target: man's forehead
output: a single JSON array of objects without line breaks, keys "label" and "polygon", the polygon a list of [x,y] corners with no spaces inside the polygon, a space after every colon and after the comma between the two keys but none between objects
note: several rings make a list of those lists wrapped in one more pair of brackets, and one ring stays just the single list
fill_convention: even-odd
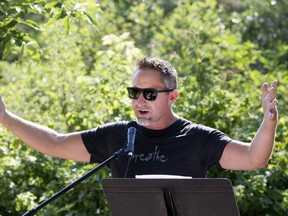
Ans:
[{"label": "man's forehead", "polygon": [[132,80],[132,84],[134,87],[145,88],[161,88],[165,87],[165,86],[162,80],[159,72],[152,70],[142,70],[142,69],[135,72],[135,73]]}]

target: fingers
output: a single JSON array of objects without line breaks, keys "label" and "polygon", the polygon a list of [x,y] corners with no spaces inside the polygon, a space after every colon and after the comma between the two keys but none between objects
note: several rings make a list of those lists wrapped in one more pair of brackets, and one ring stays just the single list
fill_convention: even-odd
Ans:
[{"label": "fingers", "polygon": [[0,101],[4,103],[4,99],[3,98],[2,93],[0,93]]},{"label": "fingers", "polygon": [[271,87],[272,87],[276,90],[278,82],[277,80],[274,80],[271,85]]},{"label": "fingers", "polygon": [[271,103],[275,98],[276,100],[276,92],[277,84],[277,80],[274,80],[271,85],[269,90],[268,85],[268,83],[264,83],[262,87],[262,96],[264,100]]},{"label": "fingers", "polygon": [[268,83],[264,83],[262,87],[262,100],[263,110],[266,115],[269,119],[272,119],[277,118],[277,105],[278,101],[276,98],[276,92],[277,84],[277,80],[274,80],[271,84],[269,89],[269,87]]},{"label": "fingers", "polygon": [[277,99],[275,99],[269,104],[268,109],[268,118],[272,119],[276,118],[277,120],[277,112],[278,114],[277,107],[277,103],[278,103]]},{"label": "fingers", "polygon": [[262,96],[265,97],[266,97],[266,96],[268,93],[268,83],[263,83],[262,88]]}]

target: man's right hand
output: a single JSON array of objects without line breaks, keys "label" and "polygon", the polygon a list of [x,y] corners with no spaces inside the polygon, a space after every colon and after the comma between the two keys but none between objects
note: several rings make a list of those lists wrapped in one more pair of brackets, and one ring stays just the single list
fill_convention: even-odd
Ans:
[{"label": "man's right hand", "polygon": [[2,123],[2,119],[3,120],[6,113],[6,105],[3,98],[2,94],[0,94],[0,123]]}]

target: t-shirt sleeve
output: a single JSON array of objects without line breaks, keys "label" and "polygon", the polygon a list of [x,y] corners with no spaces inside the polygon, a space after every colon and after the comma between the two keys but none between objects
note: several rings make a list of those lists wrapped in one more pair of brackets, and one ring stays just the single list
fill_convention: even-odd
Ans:
[{"label": "t-shirt sleeve", "polygon": [[206,162],[205,163],[208,168],[215,165],[221,167],[220,162],[221,157],[225,148],[228,143],[232,141],[232,139],[224,133],[216,129],[215,129],[208,127],[203,126],[202,128],[206,134],[206,135],[202,137],[205,137],[204,143],[202,151],[202,158],[205,158]]},{"label": "t-shirt sleeve", "polygon": [[90,154],[91,155],[90,160],[91,163],[100,163],[107,159],[109,157],[117,150],[121,148],[125,142],[125,135],[126,125],[128,125],[124,122],[120,122],[116,123],[113,123],[105,124],[96,128],[82,132],[81,135],[83,142],[87,150]]}]

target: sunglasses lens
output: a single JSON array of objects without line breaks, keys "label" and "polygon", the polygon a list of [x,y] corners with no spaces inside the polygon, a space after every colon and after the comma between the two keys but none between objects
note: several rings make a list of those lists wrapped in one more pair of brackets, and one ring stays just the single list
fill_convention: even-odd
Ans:
[{"label": "sunglasses lens", "polygon": [[140,90],[135,88],[127,88],[128,92],[128,97],[131,99],[138,99],[140,94]]},{"label": "sunglasses lens", "polygon": [[141,89],[132,87],[128,87],[127,89],[128,93],[128,97],[131,99],[138,99],[142,91],[143,93],[143,95],[145,99],[149,101],[153,101],[156,100],[157,94],[157,90],[153,89]]},{"label": "sunglasses lens", "polygon": [[143,95],[146,100],[153,101],[155,100],[157,96],[157,92],[156,91],[151,89],[152,90],[145,90],[143,91]]}]

